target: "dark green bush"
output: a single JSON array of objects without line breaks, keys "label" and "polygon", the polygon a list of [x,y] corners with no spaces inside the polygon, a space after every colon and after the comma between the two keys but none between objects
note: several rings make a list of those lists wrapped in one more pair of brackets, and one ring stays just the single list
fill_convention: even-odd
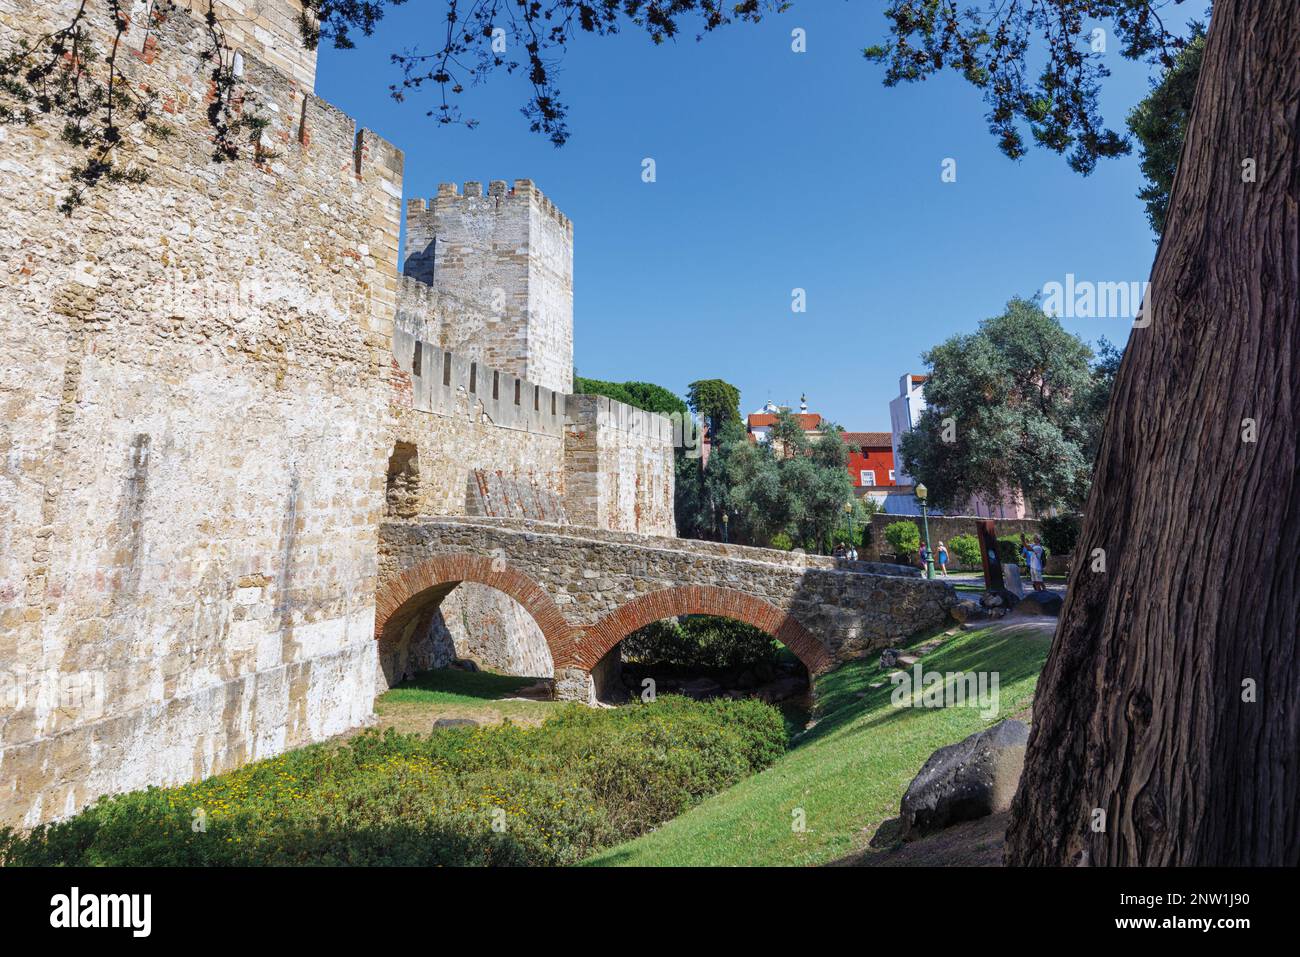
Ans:
[{"label": "dark green bush", "polygon": [[1017,564],[1024,568],[1026,563],[1017,537],[1003,537],[998,539],[998,551],[999,561],[1004,565]]},{"label": "dark green bush", "polygon": [[779,659],[780,645],[764,632],[744,623],[720,617],[699,615],[654,622],[623,639],[623,653],[626,660],[647,666],[722,669],[743,668],[762,663],[775,664]]},{"label": "dark green bush", "polygon": [[[1018,536],[1009,536],[998,539],[999,559],[1004,564],[1018,564],[1023,571],[1027,570],[1027,561],[1021,550],[1021,544]],[[1044,559],[1051,555],[1051,549],[1045,545]]]},{"label": "dark green bush", "polygon": [[1053,554],[1068,556],[1072,553],[1077,542],[1081,526],[1081,515],[1061,515],[1042,519],[1040,525],[1044,546]]},{"label": "dark green bush", "polygon": [[343,745],[315,745],[193,784],[110,797],[65,822],[41,826],[26,836],[0,828],[0,865],[174,865],[526,865],[574,863],[597,850],[654,828],[706,797],[771,764],[787,746],[784,725],[778,710],[753,700],[698,702],[666,695],[655,702],[608,710],[566,706],[538,727],[455,728],[425,736],[367,732]]}]

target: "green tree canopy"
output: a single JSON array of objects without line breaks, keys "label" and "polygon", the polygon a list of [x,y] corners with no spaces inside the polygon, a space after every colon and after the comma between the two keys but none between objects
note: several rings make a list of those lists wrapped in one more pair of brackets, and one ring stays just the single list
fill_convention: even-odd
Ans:
[{"label": "green tree canopy", "polygon": [[741,423],[741,417],[739,409],[740,393],[738,388],[721,379],[704,379],[690,383],[688,387],[687,403],[691,411],[697,415],[708,427],[710,434],[716,435],[729,423]]},{"label": "green tree canopy", "polygon": [[931,504],[942,509],[958,506],[973,497],[993,505],[1019,490],[1036,508],[1079,507],[1085,499],[1094,455],[1116,358],[1113,350],[1104,351],[1101,363],[1094,364],[1094,351],[1031,300],[1013,297],[1003,314],[983,321],[974,334],[954,336],[923,355],[930,371],[925,386],[927,406],[914,429],[903,437],[901,452],[904,468],[929,488]]},{"label": "green tree canopy", "polygon": [[[843,516],[843,506],[852,500],[852,483],[847,469],[848,451],[839,426],[828,423],[821,434],[811,441],[790,413],[781,413],[766,442],[751,442],[739,421],[728,421],[718,433],[703,478],[706,502],[712,510],[713,532],[720,532],[721,512],[729,514],[731,541],[767,546],[776,536],[785,535],[804,548],[824,551]],[[868,510],[855,508],[854,515],[860,519]]]},{"label": "green tree canopy", "polygon": [[1132,110],[1127,119],[1127,126],[1140,143],[1141,169],[1148,182],[1137,194],[1143,200],[1151,227],[1158,236],[1163,233],[1170,192],[1184,141],[1187,123],[1190,115],[1203,55],[1205,38],[1204,25],[1197,22],[1193,38],[1149,95]]},{"label": "green tree canopy", "polygon": [[652,383],[633,381],[620,383],[583,377],[574,375],[573,386],[574,394],[601,395],[647,411],[669,416],[676,414],[684,417],[687,413],[687,404],[680,397],[664,387]]}]

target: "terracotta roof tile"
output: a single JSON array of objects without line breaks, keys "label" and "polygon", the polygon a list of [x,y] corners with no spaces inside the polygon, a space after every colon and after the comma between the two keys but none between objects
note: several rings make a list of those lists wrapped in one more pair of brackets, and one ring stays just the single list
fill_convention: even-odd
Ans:
[{"label": "terracotta roof tile", "polygon": [[868,448],[892,448],[892,434],[888,432],[844,432],[842,437],[846,444]]},{"label": "terracotta roof tile", "polygon": [[[778,419],[778,415],[771,413],[753,413],[748,416],[748,424],[750,428],[757,427],[774,426]],[[793,416],[806,432],[819,429],[822,421],[820,414],[810,413],[806,414],[802,413]]]}]

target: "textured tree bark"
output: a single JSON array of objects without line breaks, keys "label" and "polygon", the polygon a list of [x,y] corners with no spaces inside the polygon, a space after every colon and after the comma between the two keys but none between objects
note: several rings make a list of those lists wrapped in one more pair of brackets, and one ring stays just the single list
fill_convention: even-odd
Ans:
[{"label": "textured tree bark", "polygon": [[[1217,0],[1194,108],[1151,281],[1151,325],[1134,329],[1115,384],[1061,624],[1038,688],[1026,763],[1008,834],[1006,863],[1030,865],[1295,865],[1300,862],[1300,659],[1297,655],[1300,552],[1300,222],[1300,3],[1295,0]],[[1094,571],[1098,549],[1104,550],[1105,571]]]}]

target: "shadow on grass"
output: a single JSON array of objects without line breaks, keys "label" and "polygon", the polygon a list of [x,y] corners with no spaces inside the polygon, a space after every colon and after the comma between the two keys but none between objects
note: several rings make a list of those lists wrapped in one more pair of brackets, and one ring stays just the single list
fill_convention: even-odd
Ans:
[{"label": "shadow on grass", "polygon": [[[872,712],[880,712],[854,729],[852,734],[878,728],[883,724],[915,713],[919,709],[889,706],[895,686],[887,676],[900,668],[881,669],[876,659],[851,662],[820,679],[817,687],[820,718],[816,726],[799,737],[793,746],[800,747],[834,732]],[[1051,643],[1051,636],[1031,627],[1022,628],[1010,627],[990,632],[977,632],[954,637],[951,645],[922,658],[922,669],[927,672],[997,672],[1000,689],[1040,673]]]},{"label": "shadow on grass", "polygon": [[389,700],[417,700],[425,696],[421,692],[437,695],[452,695],[489,700],[498,700],[516,695],[521,689],[537,683],[538,678],[502,675],[486,672],[471,672],[454,669],[440,669],[416,673],[414,677],[395,686],[387,693]]}]

